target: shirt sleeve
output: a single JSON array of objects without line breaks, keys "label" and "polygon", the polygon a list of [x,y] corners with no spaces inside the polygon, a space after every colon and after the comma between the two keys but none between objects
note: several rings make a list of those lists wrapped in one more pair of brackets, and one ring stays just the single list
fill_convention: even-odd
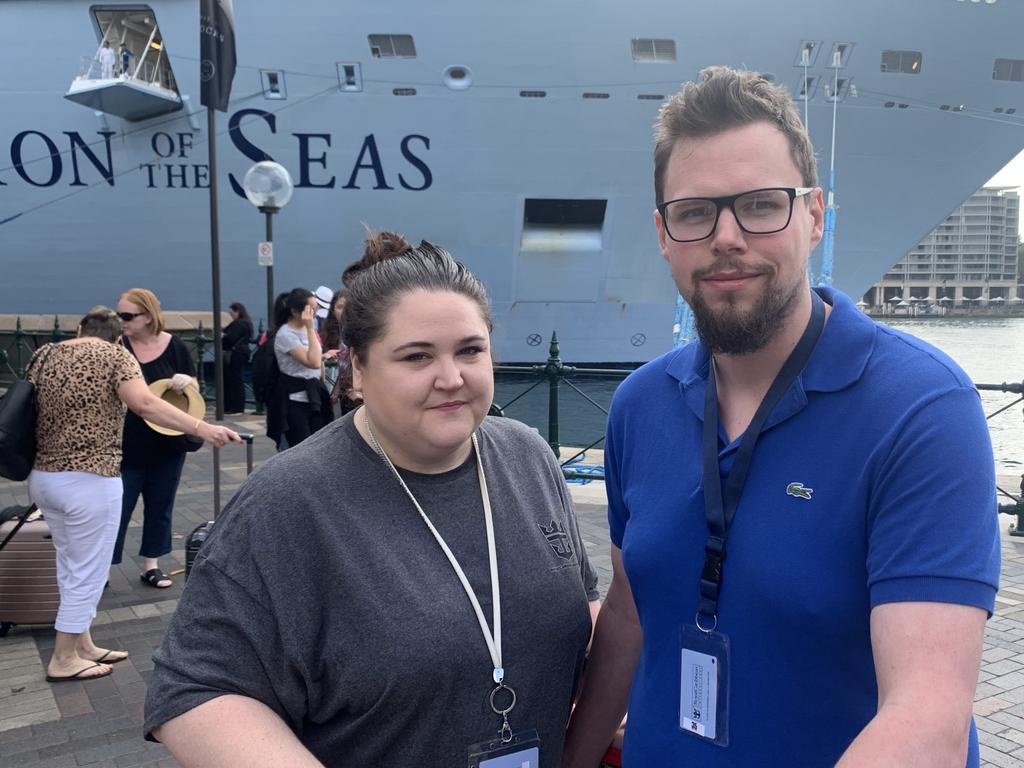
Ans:
[{"label": "shirt sleeve", "polygon": [[285,356],[289,354],[292,349],[302,344],[296,335],[287,331],[285,326],[282,326],[275,335],[274,342],[274,351],[280,356]]},{"label": "shirt sleeve", "polygon": [[615,397],[610,411],[606,433],[604,461],[605,467],[605,483],[608,506],[608,515],[610,539],[613,545],[621,551],[626,525],[629,518],[629,511],[624,502],[620,483],[621,473],[619,440],[620,432],[619,428],[621,407],[615,408]]},{"label": "shirt sleeve", "polygon": [[132,354],[122,347],[118,346],[114,346],[115,357],[114,358],[114,380],[113,382],[115,390],[122,384],[136,378],[142,378],[142,374],[140,366],[137,360]]},{"label": "shirt sleeve", "polygon": [[244,530],[251,521],[230,518],[230,504],[217,526],[231,526],[233,530],[215,531],[203,549],[211,546],[222,532],[229,540],[224,544],[232,550],[230,574],[219,559],[204,557],[201,551],[161,646],[153,656],[154,668],[149,680],[145,706],[144,732],[149,740],[156,727],[212,699],[229,693],[249,697],[270,707],[292,730],[298,730],[308,710],[307,689],[298,663],[291,656],[283,638],[289,634],[281,629],[270,604],[257,563],[262,555],[245,546],[250,539]]},{"label": "shirt sleeve", "polygon": [[867,572],[871,605],[907,601],[924,601],[971,605],[992,612],[999,579],[1000,549],[993,455],[988,430],[977,391],[967,386],[943,393],[910,409],[876,478],[869,507]]}]

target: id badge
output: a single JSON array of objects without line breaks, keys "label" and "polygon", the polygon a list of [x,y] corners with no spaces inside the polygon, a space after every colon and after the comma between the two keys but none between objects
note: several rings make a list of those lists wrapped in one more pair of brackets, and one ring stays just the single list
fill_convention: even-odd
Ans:
[{"label": "id badge", "polygon": [[728,746],[729,686],[729,671],[730,645],[728,636],[714,631],[706,632],[693,625],[684,625],[681,629],[680,643],[681,665],[681,682],[679,726],[682,731],[720,746]]},{"label": "id badge", "polygon": [[540,740],[536,730],[525,730],[514,735],[509,743],[505,743],[499,738],[469,746],[468,768],[540,768]]}]

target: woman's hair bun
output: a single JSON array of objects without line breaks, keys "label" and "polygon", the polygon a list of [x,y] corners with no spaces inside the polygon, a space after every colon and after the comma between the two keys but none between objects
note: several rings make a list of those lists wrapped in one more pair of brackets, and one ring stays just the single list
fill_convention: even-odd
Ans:
[{"label": "woman's hair bun", "polygon": [[342,274],[342,283],[346,286],[350,286],[352,280],[361,272],[377,263],[400,256],[412,250],[412,246],[401,234],[389,231],[376,231],[368,230],[362,257],[357,261],[348,266]]}]

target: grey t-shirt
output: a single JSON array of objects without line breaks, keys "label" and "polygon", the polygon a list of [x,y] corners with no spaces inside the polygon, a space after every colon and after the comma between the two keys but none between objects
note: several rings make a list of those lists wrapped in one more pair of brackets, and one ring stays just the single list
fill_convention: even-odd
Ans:
[{"label": "grey t-shirt", "polygon": [[[161,648],[156,653],[146,701],[145,732],[217,696],[231,692],[255,698],[272,708],[320,761],[329,766],[452,768],[466,764],[468,745],[497,737],[502,721],[488,706],[493,666],[475,614],[447,559],[390,471],[358,434],[351,413],[270,460],[242,485],[203,547]],[[519,698],[508,719],[514,731],[535,727],[541,735],[543,768],[557,767],[571,701],[591,629],[587,600],[597,598],[596,579],[580,539],[571,500],[551,451],[535,432],[513,420],[488,417],[478,432],[493,511],[500,583],[505,677]],[[484,518],[473,456],[459,468],[440,475],[401,474],[463,567],[490,624],[491,596]]]},{"label": "grey t-shirt", "polygon": [[[284,374],[298,378],[315,379],[320,377],[320,369],[307,367],[294,358],[289,352],[296,347],[301,346],[308,349],[309,342],[306,328],[296,329],[284,323],[275,333],[274,348],[279,370]],[[301,402],[309,402],[308,394],[304,391],[289,393],[289,400]]]}]

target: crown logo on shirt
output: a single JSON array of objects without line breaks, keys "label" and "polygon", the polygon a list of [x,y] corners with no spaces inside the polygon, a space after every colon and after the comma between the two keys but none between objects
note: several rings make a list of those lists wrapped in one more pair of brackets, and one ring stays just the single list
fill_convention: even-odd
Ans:
[{"label": "crown logo on shirt", "polygon": [[559,522],[552,520],[550,526],[539,523],[537,524],[555,554],[559,557],[566,560],[572,559],[574,555],[570,539],[564,528]]}]

